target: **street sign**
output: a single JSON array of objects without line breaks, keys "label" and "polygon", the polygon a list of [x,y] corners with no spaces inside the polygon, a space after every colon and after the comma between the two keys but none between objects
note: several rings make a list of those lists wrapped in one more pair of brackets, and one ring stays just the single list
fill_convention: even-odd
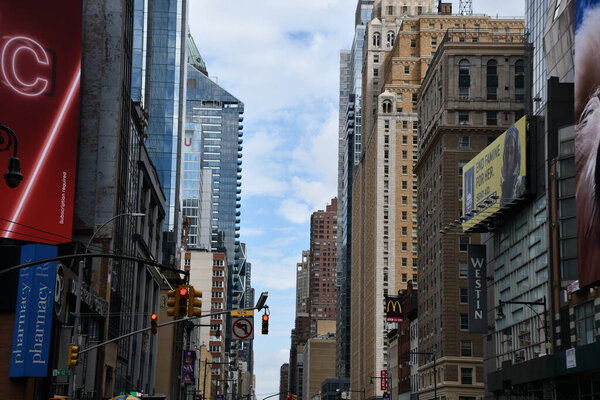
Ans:
[{"label": "street sign", "polygon": [[233,317],[232,330],[233,339],[238,339],[245,340],[254,338],[253,322],[253,318],[237,317]]},{"label": "street sign", "polygon": [[53,376],[69,376],[71,375],[71,371],[68,369],[53,369]]},{"label": "street sign", "polygon": [[252,316],[254,315],[254,311],[252,310],[232,310],[230,313],[232,317],[243,317]]}]

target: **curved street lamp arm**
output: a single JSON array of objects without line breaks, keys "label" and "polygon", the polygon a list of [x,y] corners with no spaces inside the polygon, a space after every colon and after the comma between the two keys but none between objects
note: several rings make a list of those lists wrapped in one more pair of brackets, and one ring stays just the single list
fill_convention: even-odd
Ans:
[{"label": "curved street lamp arm", "polygon": [[145,214],[141,213],[134,213],[128,212],[130,213],[122,213],[114,216],[108,220],[103,223],[100,227],[95,230],[92,236],[88,242],[85,248],[85,252],[87,253],[92,242],[98,232],[100,232],[103,227],[114,220],[122,216],[126,216],[127,215],[135,217],[140,216],[145,216]]}]

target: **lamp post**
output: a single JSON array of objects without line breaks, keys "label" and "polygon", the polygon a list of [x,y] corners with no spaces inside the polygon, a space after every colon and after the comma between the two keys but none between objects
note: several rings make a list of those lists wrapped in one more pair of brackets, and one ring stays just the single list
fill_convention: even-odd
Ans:
[{"label": "lamp post", "polygon": [[[74,319],[72,339],[72,343],[79,345],[80,340],[81,326],[80,321],[81,315],[81,299],[82,295],[83,273],[85,265],[85,261],[80,259],[79,263],[77,283],[77,294],[76,298]],[[114,216],[106,221],[95,230],[92,236],[85,246],[84,253],[87,253],[93,240],[100,230],[112,221],[122,216],[141,217],[146,215],[142,213],[124,213]],[[74,399],[75,397],[75,374],[72,374],[69,383],[69,392]]]},{"label": "lamp post", "polygon": [[432,357],[434,374],[434,400],[437,400],[437,377],[436,362],[436,358],[435,353],[431,352],[410,352],[407,354],[416,355],[427,355]]},{"label": "lamp post", "polygon": [[[546,315],[547,313],[546,298],[544,295],[543,299],[536,301],[532,302],[524,301],[507,301],[499,300],[499,304],[497,314],[497,318],[504,318],[505,316],[502,306],[505,304],[511,304],[524,305],[528,306],[537,317],[540,321],[544,330],[545,353],[548,354],[550,344],[548,336],[548,329]],[[543,306],[543,321],[540,317],[539,313],[533,309],[532,305],[539,305]]]},{"label": "lamp post", "polygon": [[17,156],[18,142],[15,132],[10,128],[0,122],[0,131],[6,132],[8,136],[8,140],[5,141],[4,137],[0,135],[0,152],[2,151],[9,150],[12,145],[13,149],[13,156],[9,157],[8,171],[4,175],[5,183],[11,188],[16,188],[23,179],[23,176],[20,169],[20,161]]}]

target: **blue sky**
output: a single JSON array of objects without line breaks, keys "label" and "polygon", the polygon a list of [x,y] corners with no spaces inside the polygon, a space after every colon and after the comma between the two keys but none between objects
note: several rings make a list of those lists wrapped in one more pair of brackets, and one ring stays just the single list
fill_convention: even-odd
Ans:
[{"label": "blue sky", "polygon": [[[295,308],[295,268],[301,257],[301,251],[309,248],[309,220],[311,212],[324,208],[337,193],[337,154],[339,75],[339,51],[351,47],[356,0],[227,0],[195,0],[190,2],[190,30],[206,63],[209,75],[227,90],[245,103],[241,223],[241,240],[247,243],[249,260],[252,264],[252,284],[258,293],[268,290],[271,315],[269,336],[255,335],[255,351],[256,398],[260,400],[279,391],[279,367],[289,360],[290,332],[293,327]],[[508,16],[524,15],[524,0],[473,0],[474,12]],[[458,11],[458,1],[454,0],[454,9]]]}]

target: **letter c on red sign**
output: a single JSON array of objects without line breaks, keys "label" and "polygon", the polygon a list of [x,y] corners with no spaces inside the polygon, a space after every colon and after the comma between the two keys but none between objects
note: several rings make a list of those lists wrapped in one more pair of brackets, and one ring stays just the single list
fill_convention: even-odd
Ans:
[{"label": "letter c on red sign", "polygon": [[[3,46],[1,56],[1,65],[2,75],[5,81],[12,89],[21,94],[27,96],[37,96],[45,92],[49,85],[49,80],[41,76],[42,71],[32,72],[35,68],[31,68],[32,62],[22,58],[28,56],[39,65],[49,66],[50,61],[47,53],[39,43],[30,38],[21,36],[17,36],[8,40]],[[24,70],[28,70],[28,74],[23,74]]]}]

